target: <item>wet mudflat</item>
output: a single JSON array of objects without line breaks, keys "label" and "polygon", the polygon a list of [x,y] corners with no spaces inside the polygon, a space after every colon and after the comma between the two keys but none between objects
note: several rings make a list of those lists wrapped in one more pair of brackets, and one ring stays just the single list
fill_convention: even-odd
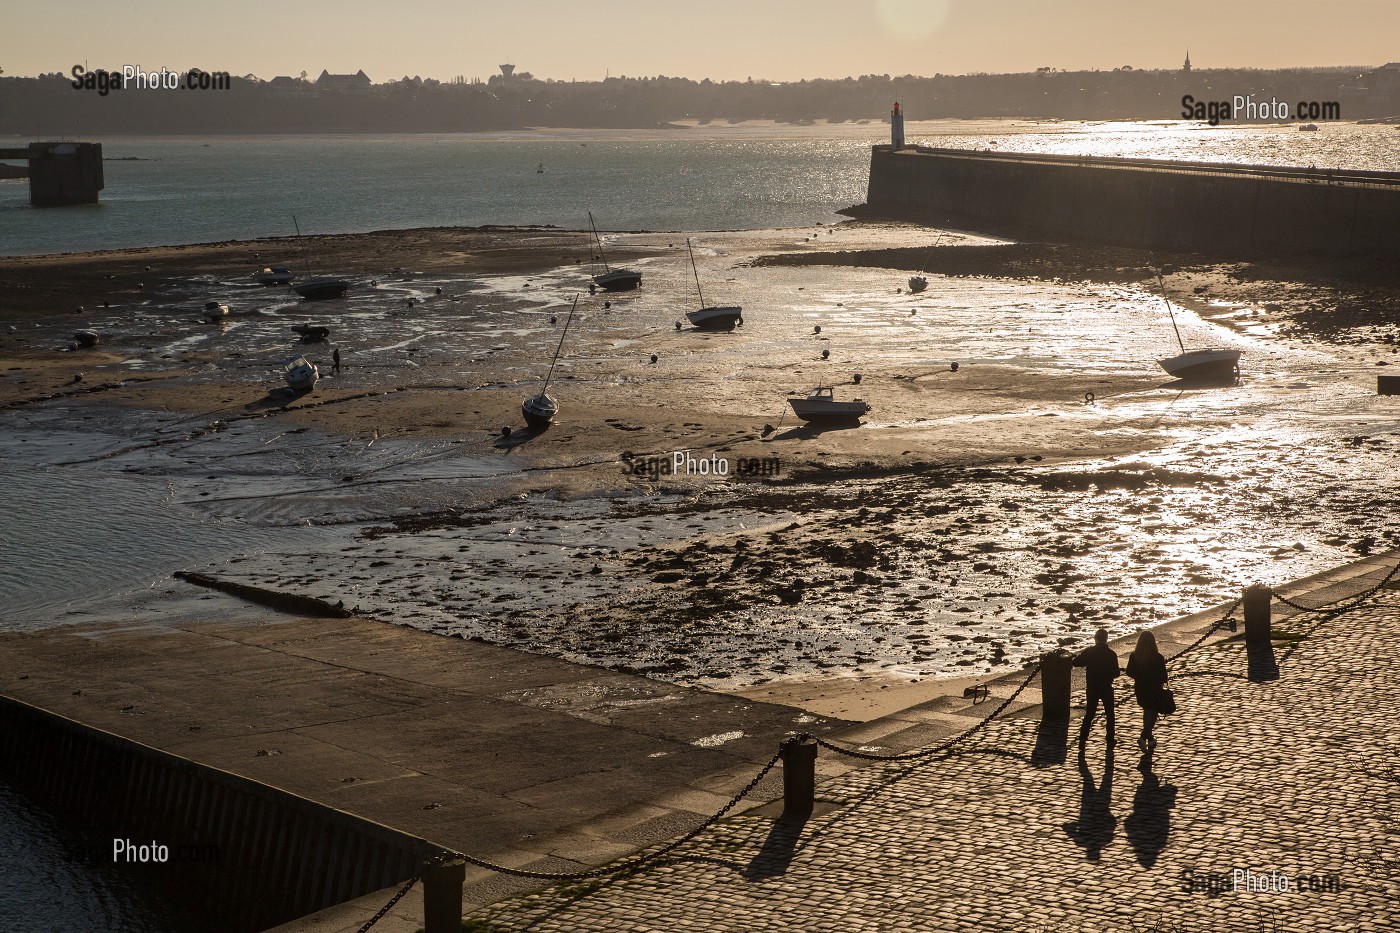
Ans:
[{"label": "wet mudflat", "polygon": [[[172,570],[193,569],[343,603],[373,618],[728,690],[792,678],[876,673],[908,679],[1006,669],[1103,624],[1119,633],[1230,598],[1244,583],[1295,578],[1397,541],[1385,518],[1394,496],[1395,405],[1375,394],[1375,372],[1392,358],[1390,342],[1370,319],[1314,336],[1308,319],[1337,296],[1322,286],[1250,293],[1246,276],[1197,268],[1167,276],[1187,345],[1237,347],[1246,354],[1239,384],[1195,388],[1166,380],[1154,360],[1177,351],[1161,298],[1125,255],[1110,276],[1063,259],[1059,276],[1000,278],[986,268],[932,276],[928,292],[907,294],[905,278],[993,242],[910,227],[852,223],[834,228],[701,235],[695,239],[709,299],[743,304],[746,323],[733,333],[705,334],[674,325],[695,302],[679,234],[615,236],[645,280],[638,293],[586,295],[586,246],[559,233],[542,246],[523,233],[507,268],[481,258],[384,268],[361,255],[349,300],[315,304],[249,285],[232,269],[174,270],[146,295],[83,316],[104,338],[96,351],[64,351],[70,318],[40,314],[0,338],[5,364],[0,467],[38,502],[10,531],[21,559],[0,579],[24,626],[188,608]],[[795,423],[784,399],[821,383],[873,404],[861,428],[819,431]],[[539,435],[523,429],[518,403],[537,389],[572,295],[584,293],[553,387],[565,411]],[[723,479],[632,470],[638,459],[666,465],[680,449],[699,457],[776,462],[776,476]],[[276,365],[303,351],[327,373],[311,395],[282,392]],[[907,256],[909,243],[929,248],[904,268],[835,263],[841,251]],[[231,306],[221,327],[196,319],[205,294]],[[299,344],[292,325],[329,325],[330,343]],[[766,257],[821,249],[817,265],[770,264]],[[78,532],[69,550],[53,551],[53,525]],[[178,547],[143,548],[140,539],[162,533]],[[93,587],[77,556],[105,569]],[[338,375],[329,364],[333,346],[346,363]]]}]

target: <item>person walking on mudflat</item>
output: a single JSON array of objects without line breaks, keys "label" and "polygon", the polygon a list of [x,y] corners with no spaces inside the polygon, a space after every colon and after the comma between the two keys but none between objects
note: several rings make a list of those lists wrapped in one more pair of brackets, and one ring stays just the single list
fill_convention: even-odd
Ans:
[{"label": "person walking on mudflat", "polygon": [[1086,745],[1094,717],[1101,701],[1104,707],[1107,730],[1107,740],[1110,747],[1115,744],[1115,726],[1114,681],[1121,673],[1117,655],[1107,644],[1108,632],[1100,627],[1095,634],[1095,645],[1081,652],[1074,660],[1072,665],[1085,668],[1086,688],[1086,711],[1082,725],[1079,741],[1081,753]]},{"label": "person walking on mudflat", "polygon": [[1161,713],[1169,710],[1168,695],[1166,690],[1167,674],[1166,661],[1158,649],[1153,631],[1145,630],[1140,633],[1136,646],[1128,659],[1126,674],[1134,680],[1134,688],[1137,701],[1143,712],[1143,728],[1138,743],[1140,751],[1149,752],[1157,746],[1152,732]]}]

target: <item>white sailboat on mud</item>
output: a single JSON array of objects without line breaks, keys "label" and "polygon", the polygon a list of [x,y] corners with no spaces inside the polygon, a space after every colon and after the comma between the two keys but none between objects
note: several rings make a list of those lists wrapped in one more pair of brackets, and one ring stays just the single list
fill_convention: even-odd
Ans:
[{"label": "white sailboat on mud", "polygon": [[1175,356],[1157,360],[1159,364],[1173,378],[1192,381],[1226,381],[1238,378],[1241,350],[1230,348],[1207,348],[1187,351],[1174,317],[1174,311],[1167,295],[1161,273],[1157,275],[1163,299],[1166,304],[1181,353]]},{"label": "white sailboat on mud", "polygon": [[525,400],[522,404],[522,414],[528,426],[533,429],[540,430],[548,427],[559,412],[558,401],[546,393],[557,363],[558,358],[577,306],[578,295],[574,299],[556,348],[549,372],[539,393]]}]

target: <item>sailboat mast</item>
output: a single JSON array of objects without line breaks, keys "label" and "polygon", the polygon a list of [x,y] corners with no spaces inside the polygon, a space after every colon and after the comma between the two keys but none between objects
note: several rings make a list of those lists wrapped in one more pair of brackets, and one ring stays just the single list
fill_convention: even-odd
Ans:
[{"label": "sailboat mast", "polygon": [[564,328],[558,343],[556,349],[546,380],[540,394],[544,395],[552,378],[559,355],[577,305],[578,295],[576,294],[573,300],[572,306]]},{"label": "sailboat mast", "polygon": [[703,310],[705,304],[698,275],[698,271],[693,256],[693,250],[690,239],[687,237],[687,247],[697,288],[697,293],[699,297],[700,306]]},{"label": "sailboat mast", "polygon": [[1157,276],[1162,295],[1164,302],[1167,306],[1174,331],[1180,348],[1183,354],[1187,353],[1182,338],[1174,318],[1174,312],[1167,296],[1161,272],[1157,271]]},{"label": "sailboat mast", "polygon": [[600,258],[604,267],[605,274],[610,272],[602,245],[600,235],[599,235],[593,218],[590,211],[588,215],[592,232],[594,236]]},{"label": "sailboat mast", "polygon": [[[303,250],[302,254],[306,265],[306,273],[309,278],[313,269],[307,253],[303,245]],[[299,242],[302,237],[297,220],[296,216],[292,215],[295,228]]]}]

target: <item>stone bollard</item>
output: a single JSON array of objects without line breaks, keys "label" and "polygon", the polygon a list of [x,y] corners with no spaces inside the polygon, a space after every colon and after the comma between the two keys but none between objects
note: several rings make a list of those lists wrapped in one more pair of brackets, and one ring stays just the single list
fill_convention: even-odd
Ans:
[{"label": "stone bollard", "polygon": [[1243,594],[1242,602],[1245,625],[1245,642],[1250,645],[1271,644],[1271,610],[1272,590],[1266,586],[1257,584],[1246,588]]},{"label": "stone bollard", "polygon": [[1071,679],[1073,656],[1063,649],[1058,649],[1043,656],[1041,663],[1043,721],[1068,721],[1070,717]]},{"label": "stone bollard", "polygon": [[461,933],[463,910],[462,904],[466,865],[464,859],[451,858],[425,867],[422,876],[424,912],[424,933]]},{"label": "stone bollard", "polygon": [[783,763],[784,803],[782,819],[806,819],[813,811],[815,791],[815,768],[818,746],[812,738],[804,736],[790,739],[780,745],[780,755]]}]

